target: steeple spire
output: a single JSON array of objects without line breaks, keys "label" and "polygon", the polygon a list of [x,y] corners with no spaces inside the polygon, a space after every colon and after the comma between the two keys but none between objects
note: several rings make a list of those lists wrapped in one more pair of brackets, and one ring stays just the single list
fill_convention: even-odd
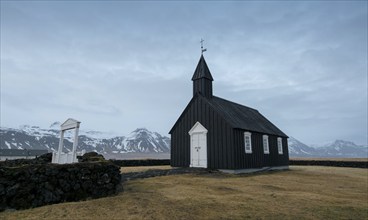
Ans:
[{"label": "steeple spire", "polygon": [[204,78],[206,78],[212,81],[213,81],[213,79],[209,69],[207,65],[203,55],[201,55],[200,59],[193,75],[192,79],[193,81],[197,79]]},{"label": "steeple spire", "polygon": [[209,69],[204,58],[203,54],[202,54],[195,70],[192,78],[193,84],[193,95],[199,93],[204,96],[208,98],[212,98],[213,94],[212,87],[212,83],[213,79]]}]

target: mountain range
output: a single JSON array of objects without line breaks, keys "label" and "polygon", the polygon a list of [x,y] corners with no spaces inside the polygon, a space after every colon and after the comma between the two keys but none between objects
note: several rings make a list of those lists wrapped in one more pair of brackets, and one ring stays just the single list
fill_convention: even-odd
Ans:
[{"label": "mountain range", "polygon": [[[104,132],[89,130],[80,130],[79,135],[77,151],[85,150],[86,152],[93,151],[101,154],[118,155],[129,153],[170,153],[170,138],[151,131],[145,128],[137,128],[128,135],[124,136]],[[25,125],[18,128],[10,128],[0,127],[0,149],[44,149],[55,152],[58,148],[60,131],[60,122],[53,122],[49,128],[41,128],[37,126],[33,126]],[[368,146],[359,146],[350,141],[339,140],[317,147],[312,147],[307,145],[292,137],[288,139],[290,157],[360,157],[364,158],[368,157]],[[64,151],[70,151],[72,148],[73,134],[72,130],[65,133],[64,146]]]},{"label": "mountain range", "polygon": [[[77,151],[85,150],[86,152],[93,151],[103,154],[114,154],[129,153],[133,152],[138,153],[165,153],[170,152],[170,139],[156,132],[152,132],[145,128],[138,128],[126,136],[119,136],[111,133],[107,133],[96,131],[90,131],[80,130],[79,135]],[[55,122],[48,128],[42,128],[35,126],[24,125],[17,129],[0,127],[0,149],[45,149],[51,151],[57,151],[59,143],[60,127],[60,122]],[[66,131],[64,138],[64,151],[71,151],[73,143],[74,131]]]},{"label": "mountain range", "polygon": [[355,144],[354,142],[342,140],[337,140],[333,142],[318,146],[314,147],[309,146],[290,136],[288,140],[289,152],[289,156],[292,157],[336,157],[359,158],[368,158],[368,146],[360,146]]}]

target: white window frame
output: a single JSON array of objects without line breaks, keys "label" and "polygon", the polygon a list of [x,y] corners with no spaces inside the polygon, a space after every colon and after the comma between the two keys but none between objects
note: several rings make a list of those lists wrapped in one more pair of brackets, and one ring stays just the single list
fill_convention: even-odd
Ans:
[{"label": "white window frame", "polygon": [[269,150],[269,139],[268,135],[263,135],[262,139],[264,154],[268,154],[270,153]]},{"label": "white window frame", "polygon": [[283,152],[282,139],[283,138],[279,137],[277,139],[278,152],[279,154],[283,154]]},{"label": "white window frame", "polygon": [[[251,133],[249,132],[244,132],[244,141],[245,153],[250,154],[252,153],[252,148]],[[249,138],[249,149],[247,149],[247,138]]]}]

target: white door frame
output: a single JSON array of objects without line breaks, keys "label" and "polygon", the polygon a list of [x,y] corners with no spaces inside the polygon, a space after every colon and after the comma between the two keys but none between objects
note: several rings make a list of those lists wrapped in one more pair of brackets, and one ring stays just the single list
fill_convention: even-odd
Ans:
[{"label": "white door frame", "polygon": [[[78,135],[80,124],[81,122],[71,118],[68,118],[60,127],[60,136],[59,147],[57,152],[53,152],[52,159],[52,163],[62,164],[79,162],[78,161],[76,155],[76,151],[78,143]],[[73,148],[71,152],[67,153],[63,153],[63,149],[64,145],[63,144],[65,130],[66,131],[71,129],[75,129]]]},{"label": "white door frame", "polygon": [[[207,157],[207,135],[208,131],[202,124],[197,121],[188,133],[189,133],[190,137],[190,167],[198,167],[207,168],[207,162],[208,164]],[[194,148],[193,143],[193,139],[195,135],[199,135],[198,139],[200,136],[204,137],[204,143],[201,143],[205,146],[199,146],[199,148],[195,149]],[[193,161],[194,153],[198,153],[198,163],[193,163]],[[203,164],[199,164],[202,159]]]}]

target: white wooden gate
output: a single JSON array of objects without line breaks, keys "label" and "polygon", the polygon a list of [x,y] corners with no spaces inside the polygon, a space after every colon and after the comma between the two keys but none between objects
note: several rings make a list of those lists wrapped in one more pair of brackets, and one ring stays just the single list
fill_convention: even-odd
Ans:
[{"label": "white wooden gate", "polygon": [[[74,119],[69,118],[62,124],[61,125],[60,138],[58,151],[57,152],[53,152],[52,159],[52,163],[62,164],[79,162],[78,161],[76,155],[76,151],[78,144],[78,135],[80,124],[81,122],[78,121]],[[71,129],[75,129],[75,131],[73,147],[72,151],[68,153],[64,153],[63,150],[64,144],[63,146],[64,132]]]},{"label": "white wooden gate", "polygon": [[190,162],[190,167],[198,167],[207,168],[207,132],[208,132],[206,128],[198,122],[196,122],[192,129],[188,132],[190,136],[191,142],[191,147],[190,151],[191,155]]}]

